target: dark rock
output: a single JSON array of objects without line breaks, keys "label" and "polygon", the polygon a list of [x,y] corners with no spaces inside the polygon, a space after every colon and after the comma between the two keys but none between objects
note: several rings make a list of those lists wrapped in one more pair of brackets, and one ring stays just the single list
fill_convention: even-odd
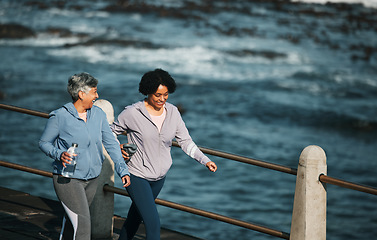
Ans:
[{"label": "dark rock", "polygon": [[83,46],[104,45],[115,45],[127,47],[132,46],[136,48],[142,48],[155,49],[160,48],[165,46],[155,44],[147,41],[137,40],[133,40],[113,39],[97,38],[93,38],[83,42],[71,44],[67,44],[63,47],[67,47]]},{"label": "dark rock", "polygon": [[34,37],[35,35],[34,31],[29,28],[19,24],[14,23],[10,23],[8,24],[0,24],[0,39],[4,38],[15,39],[21,39],[25,38]]},{"label": "dark rock", "polygon": [[268,59],[273,60],[277,58],[283,58],[287,57],[285,53],[281,53],[267,50],[255,51],[257,50],[242,49],[244,50],[232,51],[228,51],[228,53],[237,56],[252,56],[263,57]]}]

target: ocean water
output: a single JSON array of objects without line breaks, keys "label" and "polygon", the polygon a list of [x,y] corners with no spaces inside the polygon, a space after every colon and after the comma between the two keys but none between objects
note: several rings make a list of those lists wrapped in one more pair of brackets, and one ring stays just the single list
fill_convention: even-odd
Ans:
[{"label": "ocean water", "polygon": [[[24,39],[0,38],[0,102],[49,113],[70,100],[66,90],[67,79],[72,74],[85,71],[99,79],[99,95],[113,104],[116,116],[127,105],[144,98],[137,90],[139,81],[144,72],[158,68],[166,69],[177,81],[178,89],[168,100],[182,109],[182,115],[191,134],[197,145],[296,168],[301,151],[308,145],[318,145],[326,151],[329,176],[376,187],[377,157],[377,16],[376,1],[349,1],[326,3],[319,1],[201,1],[197,0],[131,1],[21,1],[1,0],[0,5],[0,24],[16,23],[28,28],[34,33]],[[219,170],[213,174],[187,156],[177,147],[172,152],[174,163],[161,194],[161,198],[290,233],[290,227],[296,176],[209,156],[218,164]],[[363,240],[377,239],[377,196],[328,185],[327,238],[333,240],[354,239]],[[52,163],[38,148],[38,141],[47,120],[0,109],[0,159],[49,171]],[[277,239],[268,235],[159,206],[162,226],[209,240],[241,239]],[[0,185],[44,197],[56,199],[50,179],[1,167]],[[128,198],[116,196],[115,213],[125,217],[130,203]],[[120,180],[116,176],[116,186],[120,187]]]}]

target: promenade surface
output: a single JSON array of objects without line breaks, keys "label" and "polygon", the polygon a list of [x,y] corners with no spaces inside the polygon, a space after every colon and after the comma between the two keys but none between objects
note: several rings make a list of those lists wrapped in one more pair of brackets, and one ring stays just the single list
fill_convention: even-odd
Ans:
[{"label": "promenade surface", "polygon": [[[59,235],[61,228],[62,217],[64,212],[60,202],[44,198],[33,196],[29,194],[6,188],[0,187],[0,240],[16,239],[29,240],[40,239],[47,240],[51,239],[55,240],[59,239]],[[161,229],[161,240],[200,240],[200,239],[177,232],[166,229]],[[118,240],[120,229],[125,219],[118,216],[114,216],[114,233],[113,240]],[[133,239],[138,240],[146,239],[143,226],[140,226],[137,236]]]}]

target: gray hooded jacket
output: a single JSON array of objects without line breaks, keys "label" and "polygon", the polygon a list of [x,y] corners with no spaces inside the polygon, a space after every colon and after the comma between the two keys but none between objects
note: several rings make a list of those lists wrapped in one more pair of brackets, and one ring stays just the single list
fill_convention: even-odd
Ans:
[{"label": "gray hooded jacket", "polygon": [[129,174],[120,151],[118,142],[111,132],[106,118],[106,114],[99,107],[95,106],[88,110],[87,115],[87,123],[80,118],[76,109],[72,103],[67,103],[62,107],[50,113],[50,117],[47,123],[39,142],[40,149],[48,156],[55,160],[53,164],[55,174],[61,174],[63,166],[60,160],[61,154],[69,148],[74,143],[78,143],[78,156],[76,169],[73,178],[86,180],[94,178],[100,174],[104,157],[102,143],[110,155],[115,165],[115,169],[119,176],[122,177]]},{"label": "gray hooded jacket", "polygon": [[153,122],[145,106],[144,101],[140,101],[132,105],[126,107],[119,115],[117,119],[111,126],[112,131],[118,136],[126,131],[129,142],[136,144],[138,148],[137,152],[133,155],[131,159],[128,163],[129,172],[134,175],[151,181],[155,181],[165,177],[172,164],[172,160],[170,152],[174,137],[185,153],[199,162],[204,165],[210,161],[208,157],[204,155],[192,140],[177,107],[169,103],[165,103],[166,117],[164,121],[160,133],[157,127]]}]

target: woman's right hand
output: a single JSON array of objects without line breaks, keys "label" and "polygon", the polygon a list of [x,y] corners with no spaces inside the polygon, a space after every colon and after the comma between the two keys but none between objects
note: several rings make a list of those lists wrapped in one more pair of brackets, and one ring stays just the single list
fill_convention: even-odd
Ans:
[{"label": "woman's right hand", "polygon": [[123,145],[125,144],[120,144],[121,151],[122,153],[122,157],[123,157],[125,161],[129,160],[129,154],[124,150],[123,149]]},{"label": "woman's right hand", "polygon": [[71,162],[71,155],[67,152],[63,152],[61,155],[60,160],[62,163],[63,167],[66,167],[65,163],[66,164],[70,164]]},{"label": "woman's right hand", "polygon": [[127,187],[131,184],[130,177],[129,175],[126,175],[123,177],[122,178],[123,187]]},{"label": "woman's right hand", "polygon": [[216,172],[217,168],[217,165],[212,161],[211,161],[207,163],[206,166],[211,172]]}]

